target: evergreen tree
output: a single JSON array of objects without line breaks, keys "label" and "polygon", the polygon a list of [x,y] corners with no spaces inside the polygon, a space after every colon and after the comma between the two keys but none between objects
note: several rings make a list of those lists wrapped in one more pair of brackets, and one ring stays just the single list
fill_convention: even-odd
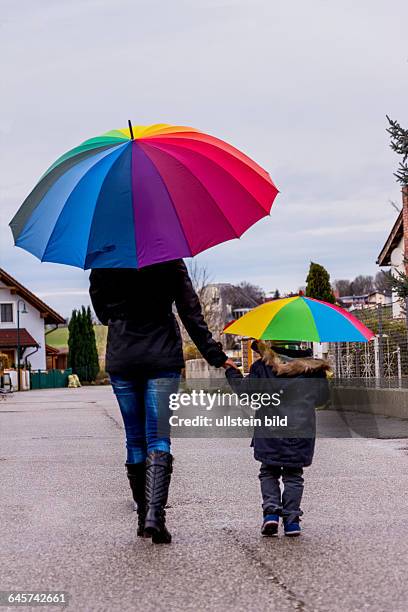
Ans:
[{"label": "evergreen tree", "polygon": [[[397,121],[391,119],[387,116],[390,126],[387,130],[390,136],[390,143],[391,149],[402,157],[402,161],[400,161],[398,169],[394,174],[396,179],[402,186],[404,190],[408,190],[408,130],[403,128]],[[407,319],[408,322],[408,275],[396,269],[393,275],[390,274],[387,279],[389,284],[389,288],[400,298],[404,300]],[[404,258],[405,267],[408,267],[408,260]]]},{"label": "evergreen tree", "polygon": [[276,289],[273,296],[273,299],[279,299],[280,297],[280,293],[278,289]]},{"label": "evergreen tree", "polygon": [[88,306],[86,313],[87,326],[89,331],[89,365],[91,380],[95,380],[96,377],[99,371],[99,359],[96,340],[95,332],[92,319],[92,315],[90,307]]},{"label": "evergreen tree", "polygon": [[77,330],[78,314],[75,308],[71,316],[68,327],[68,334],[69,332],[68,341],[68,362],[67,364],[68,368],[72,368],[74,372],[76,364],[77,347],[78,337]]},{"label": "evergreen tree", "polygon": [[[391,272],[381,272],[384,276],[384,280],[388,285],[388,290],[395,293],[398,297],[406,302],[408,297],[408,275],[402,272],[397,269],[396,268],[393,275]],[[405,261],[406,265],[408,262]]]},{"label": "evergreen tree", "polygon": [[306,280],[307,284],[306,289],[306,296],[331,303],[335,303],[335,299],[333,293],[330,282],[330,278],[329,274],[325,268],[319,264],[311,262],[308,275]]},{"label": "evergreen tree", "polygon": [[82,306],[78,314],[78,318],[77,322],[78,328],[77,361],[76,367],[77,369],[77,374],[81,381],[89,381],[90,379],[88,375],[87,368],[88,339],[87,334],[87,329],[85,317],[86,314],[84,306]]},{"label": "evergreen tree", "polygon": [[69,333],[68,345],[69,349],[68,360],[68,367],[72,367],[73,373],[77,374],[81,381],[94,381],[99,371],[99,364],[95,334],[93,327],[91,311],[83,306],[80,311],[74,310],[68,327]]},{"label": "evergreen tree", "polygon": [[387,130],[390,136],[390,145],[393,151],[402,156],[397,172],[394,175],[399,183],[404,187],[408,187],[408,166],[407,162],[408,158],[408,130],[401,127],[401,125],[396,121],[391,119],[387,116],[390,126]]}]

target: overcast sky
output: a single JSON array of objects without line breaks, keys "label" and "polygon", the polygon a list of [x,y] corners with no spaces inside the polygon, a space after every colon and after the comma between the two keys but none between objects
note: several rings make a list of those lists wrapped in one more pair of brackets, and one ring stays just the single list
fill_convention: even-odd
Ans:
[{"label": "overcast sky", "polygon": [[318,0],[282,2],[271,0],[56,0],[1,0],[0,49],[2,60],[2,99],[0,123],[0,265],[66,316],[74,306],[87,302],[88,273],[65,266],[39,262],[31,255],[14,247],[8,222],[44,170],[61,154],[87,138],[117,127],[125,127],[129,117],[137,124],[164,122],[194,126],[235,144],[268,170],[280,190],[270,216],[251,228],[243,238],[214,248],[198,258],[209,270],[214,282],[250,281],[266,289],[295,290],[304,283],[310,259],[325,265],[334,279],[376,273],[375,260],[397,215],[388,200],[400,201],[399,189],[392,176],[399,159],[389,148],[385,114],[408,126],[408,54],[407,41],[408,3],[402,0],[343,0],[337,3]]}]

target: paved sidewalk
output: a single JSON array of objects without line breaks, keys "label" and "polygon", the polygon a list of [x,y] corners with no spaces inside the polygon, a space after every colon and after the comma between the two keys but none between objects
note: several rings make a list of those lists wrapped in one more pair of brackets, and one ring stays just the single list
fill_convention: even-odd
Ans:
[{"label": "paved sidewalk", "polygon": [[[261,514],[256,465],[246,439],[210,440],[175,439],[173,449],[176,457],[168,520],[175,542],[170,546],[156,546],[135,536],[136,524],[124,471],[123,428],[110,387],[39,391],[17,394],[0,402],[1,519],[0,524],[0,590],[13,589],[65,590],[71,594],[70,611],[186,611],[343,611],[405,611],[408,606],[408,584],[405,577],[408,558],[408,440],[326,438],[318,439],[314,465],[306,470],[304,533],[298,540],[261,539],[259,532]],[[388,418],[391,435],[395,437],[401,429],[401,422]],[[324,430],[328,414],[318,416]]]}]

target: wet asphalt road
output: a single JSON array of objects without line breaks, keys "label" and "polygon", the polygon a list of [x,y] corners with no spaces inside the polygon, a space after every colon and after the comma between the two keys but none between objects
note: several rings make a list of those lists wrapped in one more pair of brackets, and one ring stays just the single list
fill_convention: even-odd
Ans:
[{"label": "wet asphalt road", "polygon": [[[69,610],[90,611],[256,611],[406,611],[408,607],[408,584],[406,577],[408,554],[408,446],[405,422],[387,418],[381,425],[382,434],[395,439],[319,438],[313,467],[306,469],[303,532],[301,539],[262,539],[259,534],[261,516],[257,469],[246,439],[175,439],[173,449],[176,459],[167,520],[175,542],[170,546],[156,546],[135,536],[135,520],[124,471],[123,429],[110,387],[73,390],[64,389],[23,393],[0,401],[0,471],[1,475],[0,526],[0,590],[66,590],[70,595]],[[328,413],[319,415],[320,427],[327,436],[338,429]],[[61,608],[37,607],[32,610],[56,610]]]}]

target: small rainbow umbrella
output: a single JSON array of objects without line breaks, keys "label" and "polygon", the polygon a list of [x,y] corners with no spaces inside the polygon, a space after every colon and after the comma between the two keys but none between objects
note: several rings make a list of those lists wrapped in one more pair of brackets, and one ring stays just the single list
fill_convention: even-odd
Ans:
[{"label": "small rainbow umbrella", "polygon": [[296,296],[272,301],[260,305],[226,327],[224,333],[233,334],[250,337],[257,339],[291,341],[326,342],[338,342],[342,341],[355,342],[366,342],[373,338],[375,334],[348,312],[338,306],[314,299],[302,296]]},{"label": "small rainbow umbrella", "polygon": [[129,128],[114,130],[86,141],[63,155],[49,168],[25,200],[10,224],[16,245],[32,253],[42,261],[62,263],[84,268],[128,267],[137,268],[156,263],[194,255],[217,244],[238,237],[258,220],[268,215],[278,191],[267,172],[244,154],[221,140],[189,127],[160,124],[148,126],[133,126],[129,120]]}]

